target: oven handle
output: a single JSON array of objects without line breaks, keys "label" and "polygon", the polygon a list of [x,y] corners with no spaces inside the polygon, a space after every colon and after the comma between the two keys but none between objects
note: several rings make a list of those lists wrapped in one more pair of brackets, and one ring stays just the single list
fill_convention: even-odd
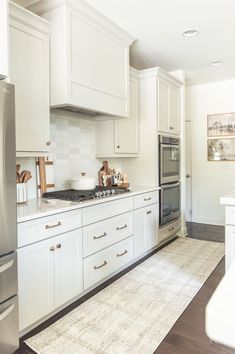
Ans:
[{"label": "oven handle", "polygon": [[175,148],[180,149],[180,146],[178,145],[165,144],[161,144],[161,147],[165,148],[163,147],[169,147],[167,148],[171,147]]},{"label": "oven handle", "polygon": [[178,183],[163,185],[161,185],[161,189],[165,189],[178,186],[180,185],[180,182],[176,182]]}]

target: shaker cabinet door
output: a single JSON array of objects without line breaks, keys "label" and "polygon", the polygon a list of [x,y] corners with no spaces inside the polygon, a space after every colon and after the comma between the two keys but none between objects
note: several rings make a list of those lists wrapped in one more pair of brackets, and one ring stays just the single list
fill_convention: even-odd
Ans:
[{"label": "shaker cabinet door", "polygon": [[10,32],[9,36],[10,44],[10,56],[9,71],[11,83],[15,85],[16,138],[16,152],[44,152],[48,151],[49,137],[49,36],[31,27],[19,22],[10,17]]},{"label": "shaker cabinet door", "polygon": [[8,0],[0,0],[0,10],[1,8],[0,15],[0,79],[2,79],[8,76]]}]

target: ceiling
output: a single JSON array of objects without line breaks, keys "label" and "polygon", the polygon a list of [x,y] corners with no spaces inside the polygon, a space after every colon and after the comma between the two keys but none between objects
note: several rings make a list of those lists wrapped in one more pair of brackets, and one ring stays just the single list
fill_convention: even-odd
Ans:
[{"label": "ceiling", "polygon": [[[193,83],[199,83],[206,80],[213,81],[235,77],[235,0],[84,0],[116,23],[137,39],[131,47],[130,56],[131,66],[137,69],[144,69],[159,66],[169,71],[173,71],[182,69],[185,70],[188,78]],[[191,28],[199,30],[199,35],[189,38],[182,36],[183,31]],[[210,63],[214,61],[222,61],[224,64],[218,67],[211,67]],[[39,0],[15,0],[27,6],[27,3],[37,2]]]}]

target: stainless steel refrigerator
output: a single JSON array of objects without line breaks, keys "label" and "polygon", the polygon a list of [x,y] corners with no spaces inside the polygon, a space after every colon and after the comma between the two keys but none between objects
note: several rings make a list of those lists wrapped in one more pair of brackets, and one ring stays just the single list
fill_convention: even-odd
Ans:
[{"label": "stainless steel refrigerator", "polygon": [[16,208],[16,166],[15,129],[15,115],[14,92],[14,86],[5,82],[0,81],[0,354],[12,354],[18,347],[19,338],[18,313],[17,282],[17,253],[16,255],[17,239]]}]

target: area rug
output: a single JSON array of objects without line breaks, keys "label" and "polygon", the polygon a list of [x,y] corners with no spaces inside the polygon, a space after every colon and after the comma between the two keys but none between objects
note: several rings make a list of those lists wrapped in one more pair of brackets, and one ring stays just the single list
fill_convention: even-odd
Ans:
[{"label": "area rug", "polygon": [[224,245],[220,243],[204,241],[187,238],[179,238],[145,261],[65,316],[43,331],[27,340],[26,344],[39,354],[116,354],[152,354],[158,346],[224,255]]}]

